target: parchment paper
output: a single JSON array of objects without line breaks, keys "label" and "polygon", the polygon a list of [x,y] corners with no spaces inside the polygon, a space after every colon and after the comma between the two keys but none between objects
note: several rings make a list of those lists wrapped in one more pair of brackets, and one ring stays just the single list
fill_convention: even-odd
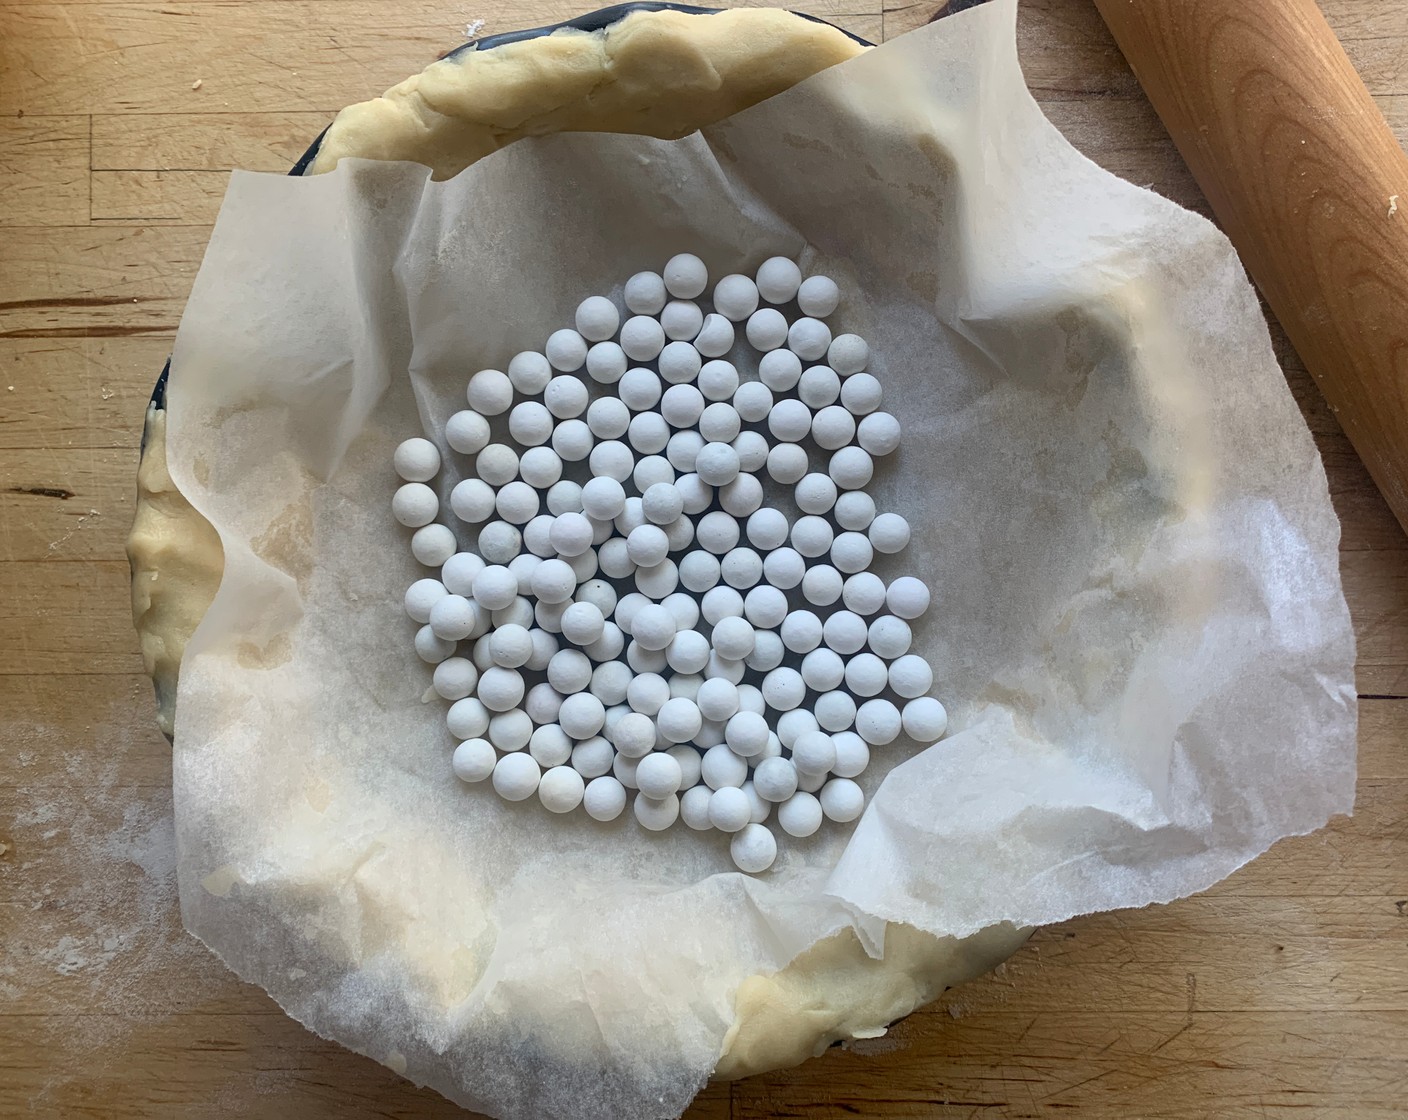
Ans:
[{"label": "parchment paper", "polygon": [[[1206,221],[1090,165],[1043,119],[1020,80],[1011,0],[906,35],[717,126],[674,143],[611,135],[570,135],[517,143],[442,184],[418,166],[354,162],[320,178],[235,175],[179,334],[169,392],[172,475],[224,540],[226,579],[186,654],[177,709],[175,783],[183,912],[189,929],[306,1024],[495,1116],[661,1116],[680,1111],[716,1062],[738,983],[849,925],[877,952],[887,919],[946,936],[1170,899],[1206,888],[1283,836],[1311,831],[1353,804],[1355,718],[1352,636],[1336,570],[1338,530],[1315,449],[1275,363],[1256,301],[1230,246]],[[935,608],[915,632],[953,715],[951,736],[925,752],[903,742],[876,751],[860,824],[783,844],[776,869],[754,879],[733,872],[722,837],[552,818],[533,802],[514,806],[452,777],[443,703],[422,701],[430,673],[414,654],[400,596],[419,571],[389,510],[392,447],[419,430],[435,439],[471,372],[541,343],[591,290],[618,296],[623,278],[685,248],[703,254],[715,277],[781,252],[838,278],[845,296],[838,321],[868,337],[905,442],[875,484],[876,499],[912,518],[915,541],[881,573],[920,572],[935,588]]]}]

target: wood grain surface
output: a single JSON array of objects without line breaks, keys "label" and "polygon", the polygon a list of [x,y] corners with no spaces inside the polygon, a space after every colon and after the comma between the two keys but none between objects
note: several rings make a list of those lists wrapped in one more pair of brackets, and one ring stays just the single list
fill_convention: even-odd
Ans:
[{"label": "wood grain surface", "polygon": [[[174,3],[9,0],[0,6],[0,638],[0,1117],[432,1118],[466,1115],[372,1062],[312,1036],[181,932],[174,888],[168,747],[156,730],[128,613],[123,540],[131,517],[140,417],[195,273],[230,167],[283,171],[338,107],[382,90],[460,40],[469,21],[490,32],[548,22],[581,10],[563,0],[511,0],[491,8],[412,0],[190,0]],[[1361,761],[1357,813],[1312,836],[1286,841],[1206,894],[1158,908],[1088,917],[1043,930],[999,973],[955,990],[881,1039],[837,1050],[796,1070],[708,1089],[689,1113],[693,1120],[865,1117],[1403,1116],[1408,1106],[1408,551],[1403,534],[1293,350],[1272,323],[1287,378],[1323,454],[1343,527],[1342,568],[1360,645]],[[1089,0],[1027,0],[1020,16],[1020,45],[1028,79],[1048,115],[1091,159],[1204,213],[1206,204]],[[1408,12],[1399,0],[1325,0],[1322,7],[1401,142],[1408,137]],[[875,40],[925,23],[935,2],[821,0],[805,7]]]}]

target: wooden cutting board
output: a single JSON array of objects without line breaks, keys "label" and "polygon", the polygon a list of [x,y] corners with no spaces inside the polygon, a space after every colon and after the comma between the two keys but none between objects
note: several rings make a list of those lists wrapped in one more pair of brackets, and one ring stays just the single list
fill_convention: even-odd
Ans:
[{"label": "wooden cutting board", "polygon": [[[468,22],[491,32],[555,21],[581,9],[561,0],[517,0],[487,8],[418,0],[193,0],[175,4],[14,0],[0,4],[0,587],[0,1034],[0,1117],[452,1117],[466,1114],[371,1062],[310,1035],[181,932],[175,900],[167,745],[156,731],[128,616],[123,540],[131,515],[140,418],[197,267],[231,167],[283,171],[341,105],[379,92],[461,40]],[[1357,814],[1311,837],[1288,841],[1205,895],[1164,907],[1085,918],[1044,930],[1000,972],[949,994],[881,1039],[834,1052],[797,1070],[707,1090],[689,1115],[697,1119],[795,1117],[1404,1115],[1408,1097],[1408,543],[1276,325],[1272,328],[1288,378],[1323,453],[1343,529],[1342,568],[1360,642],[1361,764]],[[1091,158],[1204,213],[1205,204],[1088,0],[1026,0],[1020,38],[1028,79],[1051,119]],[[1408,11],[1399,0],[1323,0],[1323,9],[1401,140],[1408,139]],[[880,0],[816,0],[805,8],[875,41],[923,24],[938,5]]]}]

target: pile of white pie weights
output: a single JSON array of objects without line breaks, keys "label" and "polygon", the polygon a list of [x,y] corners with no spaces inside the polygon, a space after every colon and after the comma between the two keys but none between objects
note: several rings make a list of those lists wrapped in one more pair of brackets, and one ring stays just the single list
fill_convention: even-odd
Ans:
[{"label": "pile of white pie weights", "polygon": [[[391,504],[418,562],[440,573],[412,584],[404,597],[420,658],[435,665],[432,688],[448,702],[454,773],[467,782],[485,781],[510,802],[537,796],[546,810],[612,821],[631,803],[640,827],[660,832],[675,824],[730,834],[734,864],[750,874],[769,869],[778,852],[769,817],[794,838],[861,815],[869,751],[905,735],[924,745],[944,736],[948,713],[932,696],[932,667],[911,649],[911,623],[929,608],[930,590],[913,575],[886,582],[870,570],[876,554],[896,554],[908,544],[911,528],[899,514],[878,511],[868,491],[876,460],[897,450],[901,425],[881,406],[882,384],[867,371],[869,347],[857,334],[833,334],[825,321],[839,305],[839,285],[780,256],[765,261],[753,276],[728,274],[712,287],[712,312],[699,305],[710,280],[702,259],[681,253],[656,272],[637,273],[623,287],[626,316],[605,296],[584,299],[571,327],[552,333],[542,351],[519,353],[504,370],[480,370],[467,383],[468,408],[448,417],[443,440],[470,467],[449,495],[446,525],[433,481],[441,469],[441,452],[426,438],[407,439],[394,453],[401,485]],[[792,518],[765,492],[764,473],[797,509]]]}]

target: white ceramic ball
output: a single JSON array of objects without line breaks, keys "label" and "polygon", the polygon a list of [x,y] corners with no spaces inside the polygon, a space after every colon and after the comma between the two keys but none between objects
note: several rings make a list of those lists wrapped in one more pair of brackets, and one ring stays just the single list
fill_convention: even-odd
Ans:
[{"label": "white ceramic ball", "polygon": [[764,697],[770,707],[780,712],[794,709],[804,701],[806,693],[806,687],[799,673],[790,667],[780,666],[767,673],[760,687]]},{"label": "white ceramic ball", "polygon": [[867,640],[868,628],[864,620],[853,612],[846,610],[834,612],[827,618],[823,626],[823,639],[829,647],[839,654],[848,656],[861,650]]},{"label": "white ceramic ball", "polygon": [[857,373],[843,380],[840,399],[842,406],[855,416],[864,416],[878,409],[883,399],[883,387],[877,378],[867,373]]},{"label": "white ceramic ball", "polygon": [[585,779],[589,780],[610,773],[612,761],[615,753],[610,743],[603,736],[595,736],[573,746],[570,763]]},{"label": "white ceramic ball", "polygon": [[681,810],[680,815],[686,826],[695,831],[707,831],[713,827],[709,818],[709,805],[712,798],[712,792],[706,785],[695,785],[685,790],[680,797]]},{"label": "white ceramic ball", "polygon": [[875,502],[869,494],[861,490],[853,490],[840,494],[833,511],[833,515],[841,529],[849,531],[864,531],[874,519],[876,512]]},{"label": "white ceramic ball", "polygon": [[855,729],[865,742],[872,746],[885,746],[899,736],[902,727],[901,713],[892,702],[883,698],[874,698],[866,701],[858,708],[855,725]]},{"label": "white ceramic ball", "polygon": [[922,656],[915,654],[907,654],[894,660],[888,668],[888,685],[896,694],[905,699],[912,699],[923,696],[932,688],[934,679],[931,666]]},{"label": "white ceramic ball", "polygon": [[906,654],[910,648],[912,641],[912,630],[906,621],[893,615],[883,615],[871,622],[868,632],[868,643],[871,650],[880,657],[888,661],[896,659]]},{"label": "white ceramic ball", "polygon": [[808,568],[802,580],[801,589],[804,597],[812,606],[830,606],[840,599],[843,588],[843,578],[838,570],[829,565],[819,564]]},{"label": "white ceramic ball", "polygon": [[564,697],[547,682],[542,682],[532,686],[524,700],[524,709],[535,724],[547,724],[556,721]]},{"label": "white ceramic ball", "polygon": [[451,657],[435,666],[432,679],[432,686],[437,695],[449,701],[456,701],[473,695],[476,688],[479,674],[478,670],[469,659],[461,657]]},{"label": "white ceramic ball", "polygon": [[813,835],[822,823],[823,813],[820,803],[814,794],[800,790],[779,805],[776,812],[778,824],[788,835],[798,838],[803,838]]},{"label": "white ceramic ball", "polygon": [[869,348],[864,339],[855,334],[848,333],[836,336],[831,342],[828,351],[827,364],[839,375],[846,377],[859,373],[865,369],[869,359]]},{"label": "white ceramic ball", "polygon": [[565,698],[558,714],[558,720],[565,732],[574,739],[585,739],[597,734],[603,727],[605,706],[599,699],[588,692],[578,692]]},{"label": "white ceramic ball", "polygon": [[689,590],[698,594],[706,593],[720,581],[721,565],[716,556],[706,550],[696,550],[686,554],[679,563],[679,576],[682,584]]},{"label": "white ceramic ball", "polygon": [[759,381],[774,393],[787,393],[798,384],[803,368],[801,360],[790,350],[776,349],[763,355],[758,364]]},{"label": "white ceramic ball", "polygon": [[452,449],[463,454],[475,454],[488,444],[491,437],[491,428],[486,418],[472,410],[464,410],[452,414],[446,422],[445,431],[446,441]]},{"label": "white ceramic ball", "polygon": [[734,834],[730,844],[731,857],[739,870],[749,874],[759,874],[769,869],[775,861],[777,853],[776,837],[763,823],[752,821]]},{"label": "white ceramic ball", "polygon": [[848,531],[837,535],[833,540],[830,552],[833,565],[840,571],[849,575],[864,572],[872,562],[874,557],[874,547],[866,535],[859,532]]},{"label": "white ceramic ball", "polygon": [[856,696],[867,698],[876,696],[886,688],[888,681],[888,671],[885,662],[875,654],[870,652],[862,652],[851,657],[846,663],[845,681],[846,687]]},{"label": "white ceramic ball", "polygon": [[445,587],[451,592],[467,596],[472,593],[473,580],[486,566],[484,559],[474,553],[460,552],[448,559],[442,567],[441,575]]},{"label": "white ceramic ball", "polygon": [[805,574],[806,562],[800,553],[790,547],[779,547],[768,553],[764,558],[764,576],[768,583],[779,589],[788,590],[799,586]]},{"label": "white ceramic ball", "polygon": [[502,486],[516,477],[518,473],[519,463],[518,454],[506,444],[490,443],[475,456],[475,471],[480,479],[492,486]]},{"label": "white ceramic ball", "polygon": [[629,365],[629,361],[620,345],[613,341],[598,341],[588,349],[586,360],[586,368],[589,375],[596,383],[609,385],[617,383]]},{"label": "white ceramic ball", "polygon": [[904,517],[896,513],[887,512],[877,515],[868,528],[868,536],[876,551],[886,554],[894,554],[903,550],[909,542],[911,534],[910,526]]},{"label": "white ceramic ball", "polygon": [[488,730],[492,714],[477,697],[468,697],[460,700],[451,705],[446,714],[446,725],[451,734],[458,739],[468,739],[483,736]]},{"label": "white ceramic ball", "polygon": [[744,660],[747,667],[764,674],[779,666],[786,656],[786,650],[779,635],[773,630],[758,629],[755,635],[754,651]]},{"label": "white ceramic ball", "polygon": [[828,520],[823,517],[815,515],[807,515],[797,519],[792,526],[791,537],[791,544],[802,556],[809,558],[817,558],[828,552],[834,538],[834,532]]},{"label": "white ceramic ball", "polygon": [[634,367],[626,371],[618,385],[619,398],[630,410],[638,412],[653,408],[662,398],[662,384],[657,374],[650,370],[642,367]]},{"label": "white ceramic ball", "polygon": [[739,474],[739,457],[736,451],[726,442],[705,443],[696,457],[695,470],[701,481],[713,486],[722,486],[734,480]]},{"label": "white ceramic ball", "polygon": [[750,475],[764,468],[771,446],[766,436],[759,432],[751,430],[740,431],[730,444],[738,455],[740,464],[740,472]]},{"label": "white ceramic ball", "polygon": [[452,755],[452,768],[455,775],[463,781],[472,783],[483,781],[492,775],[496,767],[497,755],[492,745],[483,738],[474,738],[459,744]]},{"label": "white ceramic ball", "polygon": [[801,401],[794,398],[784,398],[775,404],[769,414],[767,425],[774,439],[788,443],[796,443],[806,437],[811,430],[812,418],[811,410]]},{"label": "white ceramic ball", "polygon": [[[439,513],[439,497],[431,487],[419,482],[404,483],[397,489],[392,500],[392,512],[395,519],[401,524],[410,528],[418,528],[432,522]],[[730,452],[736,460],[737,456],[730,448]]]},{"label": "white ceramic ball", "polygon": [[701,517],[696,528],[696,537],[701,547],[716,555],[723,555],[738,545],[741,533],[738,521],[731,515],[723,511],[713,511]]},{"label": "white ceramic ball", "polygon": [[714,791],[710,799],[709,818],[713,827],[727,833],[736,833],[745,828],[751,821],[752,809],[751,803],[741,787],[725,786]]},{"label": "white ceramic ball", "polygon": [[527,400],[513,406],[509,414],[508,426],[510,435],[520,444],[526,446],[537,446],[546,443],[551,437],[555,423],[553,416],[541,402],[534,400]]},{"label": "white ceramic ball", "polygon": [[419,528],[413,533],[411,541],[411,551],[417,562],[430,567],[439,567],[455,554],[458,546],[453,531],[444,525],[432,523]]},{"label": "white ceramic ball", "polygon": [[511,360],[507,369],[508,377],[516,390],[527,397],[541,393],[552,375],[552,367],[543,353],[534,351],[527,351],[516,354]]},{"label": "white ceramic ball", "polygon": [[737,438],[741,430],[741,421],[736,409],[729,402],[717,401],[706,406],[698,419],[699,432],[707,442],[719,442],[730,443]]},{"label": "white ceramic ball", "polygon": [[556,814],[564,814],[574,810],[583,802],[585,783],[581,774],[569,765],[556,765],[542,774],[538,787],[539,800],[547,810]]},{"label": "white ceramic ball", "polygon": [[734,345],[736,337],[734,327],[726,316],[712,313],[704,317],[703,322],[693,341],[693,345],[700,355],[710,358],[717,358],[728,353]]},{"label": "white ceramic ball", "polygon": [[467,402],[470,408],[484,416],[495,416],[507,411],[513,401],[514,387],[507,374],[497,370],[487,369],[476,372],[468,381],[466,392]]},{"label": "white ceramic ball", "polygon": [[651,798],[640,792],[635,798],[633,804],[633,812],[640,825],[650,831],[664,831],[671,827],[679,817],[680,803],[678,796],[672,793],[661,799]]},{"label": "white ceramic ball", "polygon": [[669,297],[663,277],[649,270],[633,274],[624,285],[623,298],[628,309],[638,315],[654,315],[660,313]]},{"label": "white ceramic ball", "polygon": [[655,455],[666,447],[671,434],[669,425],[663,416],[656,412],[642,412],[633,417],[628,429],[627,440],[634,450],[644,455]]},{"label": "white ceramic ball", "polygon": [[780,443],[773,446],[769,453],[766,466],[769,475],[775,482],[785,485],[794,484],[805,476],[809,468],[809,460],[806,450],[796,443]]},{"label": "white ceramic ball", "polygon": [[834,405],[839,398],[841,383],[840,378],[830,367],[823,365],[814,365],[804,370],[799,380],[797,389],[798,397],[812,409],[817,410]]},{"label": "white ceramic ball", "polygon": [[948,720],[947,712],[942,703],[933,697],[923,696],[910,700],[905,704],[902,714],[902,725],[905,733],[917,742],[924,744],[936,742],[943,737],[947,730]]},{"label": "white ceramic ball", "polygon": [[775,256],[764,261],[758,268],[755,279],[760,296],[769,303],[782,304],[792,300],[797,294],[802,282],[801,270],[791,258]]},{"label": "white ceramic ball", "polygon": [[552,449],[563,462],[578,462],[587,459],[595,443],[595,439],[588,424],[580,419],[573,418],[560,421],[554,430],[551,442]]},{"label": "white ceramic ball", "polygon": [[[697,431],[687,430],[673,432],[667,445],[665,454],[668,461],[674,469],[684,475],[691,475],[695,470],[698,454],[705,444],[703,437]],[[709,504],[706,500],[700,508],[705,508]],[[696,509],[688,512],[700,512]]]},{"label": "white ceramic ball", "polygon": [[702,672],[707,665],[710,649],[708,638],[694,630],[685,630],[676,633],[666,650],[667,662],[675,672],[692,674]]},{"label": "white ceramic ball", "polygon": [[[532,729],[530,720],[530,736],[527,743],[529,752],[539,764],[545,768],[563,764],[570,759],[573,746],[573,741],[559,724],[548,724]],[[491,738],[493,729],[491,722]]]},{"label": "white ceramic ball", "polygon": [[627,799],[626,790],[620,781],[611,775],[603,775],[595,778],[586,786],[583,798],[583,806],[588,815],[597,821],[606,822],[617,819],[624,810]]},{"label": "white ceramic ball", "polygon": [[930,604],[930,590],[923,581],[913,576],[902,576],[891,582],[884,596],[884,601],[894,615],[902,619],[911,620],[922,616],[927,610]]},{"label": "white ceramic ball", "polygon": [[788,324],[786,318],[774,308],[762,308],[749,316],[745,329],[745,334],[750,345],[761,352],[773,351],[781,347],[788,341]]},{"label": "white ceramic ball", "polygon": [[[666,304],[659,317],[662,327],[667,338],[687,345],[697,335],[703,324],[704,316],[702,311],[696,303],[691,300],[675,299]],[[694,359],[697,374],[699,355],[696,349]]]},{"label": "white ceramic ball", "polygon": [[[762,483],[752,474],[739,473],[734,479],[720,487],[718,493],[718,500],[724,512],[736,518],[746,518],[761,508],[765,497]],[[744,433],[750,435],[756,433]]]},{"label": "white ceramic ball", "polygon": [[577,331],[586,339],[597,342],[612,338],[620,324],[620,314],[613,302],[602,296],[591,296],[582,301],[576,309],[574,319]]},{"label": "white ceramic ball", "polygon": [[865,799],[863,792],[858,784],[847,778],[838,777],[830,780],[822,787],[818,795],[818,799],[825,817],[833,822],[846,823],[853,821],[859,817],[864,809]]},{"label": "white ceramic ball", "polygon": [[678,792],[683,786],[683,771],[677,759],[663,752],[654,752],[641,759],[636,771],[636,782],[641,793],[652,799],[663,799]]},{"label": "white ceramic ball", "polygon": [[833,313],[839,304],[839,288],[835,281],[824,275],[813,275],[802,281],[795,296],[800,309],[805,315],[819,318],[823,318]]},{"label": "white ceramic ball", "polygon": [[791,760],[778,757],[764,759],[756,765],[753,777],[754,790],[765,800],[776,803],[785,801],[795,793],[797,788],[797,772]]},{"label": "white ceramic ball", "polygon": [[833,453],[828,463],[828,473],[841,489],[852,490],[862,489],[870,483],[874,472],[873,461],[868,453],[858,446],[852,445],[840,449]]},{"label": "white ceramic ball", "polygon": [[493,521],[486,524],[480,531],[476,543],[479,553],[486,561],[498,565],[505,565],[518,555],[522,546],[522,534],[518,528],[503,521]]},{"label": "white ceramic ball", "polygon": [[541,776],[541,766],[529,755],[521,751],[501,756],[495,766],[492,776],[493,788],[504,800],[515,802],[525,800],[537,791]]},{"label": "white ceramic ball", "polygon": [[760,382],[746,382],[739,385],[732,398],[733,405],[742,420],[749,423],[755,423],[765,419],[774,405],[774,396],[768,386]]},{"label": "white ceramic ball", "polygon": [[703,293],[708,284],[708,271],[704,262],[696,254],[682,253],[669,258],[663,270],[664,284],[668,292],[678,298],[693,299]]},{"label": "white ceramic ball", "polygon": [[698,389],[704,398],[712,402],[726,401],[735,395],[740,387],[740,381],[737,369],[732,363],[717,358],[703,364],[698,375]]},{"label": "white ceramic ball", "polygon": [[819,408],[813,417],[811,433],[813,440],[824,450],[837,450],[849,444],[855,435],[856,425],[853,417],[848,411],[834,404],[829,404]]},{"label": "white ceramic ball", "polygon": [[796,739],[791,748],[793,764],[800,774],[823,774],[830,771],[836,760],[835,744],[830,735],[819,730],[805,732]]},{"label": "white ceramic ball", "polygon": [[780,630],[781,637],[788,650],[801,654],[809,653],[820,645],[824,636],[824,624],[816,614],[808,610],[801,609],[792,611],[784,618]]},{"label": "white ceramic ball", "polygon": [[619,343],[628,358],[637,362],[654,360],[661,352],[667,340],[664,331],[658,320],[651,316],[636,315],[625,321],[620,330]]},{"label": "white ceramic ball", "polygon": [[876,411],[864,417],[857,426],[857,440],[860,446],[873,456],[887,456],[899,447],[901,433],[900,422],[888,412]]},{"label": "white ceramic ball", "polygon": [[393,467],[399,477],[408,482],[427,482],[438,473],[441,463],[440,450],[430,441],[419,436],[403,441],[393,452]]},{"label": "white ceramic ball", "polygon": [[564,328],[552,333],[546,341],[543,352],[554,369],[563,372],[573,372],[583,367],[589,346],[587,340],[574,329]]},{"label": "white ceramic ball", "polygon": [[689,342],[677,339],[664,346],[658,358],[657,364],[661,378],[671,384],[681,384],[689,382],[696,378],[701,368],[701,355]]},{"label": "white ceramic ball", "polygon": [[733,322],[739,322],[749,317],[759,306],[759,293],[756,284],[752,278],[738,274],[730,274],[721,278],[714,287],[713,302],[716,310]]}]

